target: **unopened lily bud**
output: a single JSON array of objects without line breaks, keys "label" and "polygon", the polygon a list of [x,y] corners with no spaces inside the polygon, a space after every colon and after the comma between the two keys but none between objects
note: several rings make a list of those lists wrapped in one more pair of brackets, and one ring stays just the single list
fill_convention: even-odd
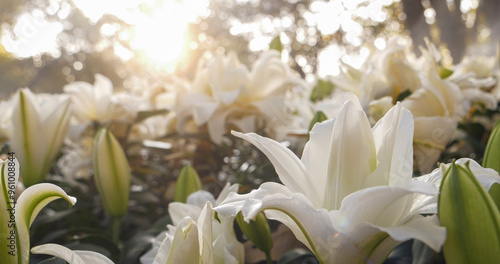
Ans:
[{"label": "unopened lily bud", "polygon": [[122,216],[126,213],[129,199],[131,175],[128,161],[124,152],[121,146],[115,137],[106,129],[100,129],[97,133],[95,138],[92,159],[94,171],[94,181],[101,197],[104,208],[107,213],[114,218],[118,218]]},{"label": "unopened lily bud", "polygon": [[250,220],[248,223],[244,221],[244,218],[241,212],[239,212],[236,217],[237,222],[244,235],[258,248],[267,254],[269,254],[273,246],[273,241],[272,241],[270,228],[267,220],[263,213],[261,212],[256,216],[254,220]]},{"label": "unopened lily bud", "polygon": [[194,168],[190,165],[185,165],[181,170],[176,183],[175,195],[174,196],[174,201],[179,202],[186,203],[188,196],[193,193],[202,189],[201,181],[198,174]]},{"label": "unopened lily bud", "polygon": [[[463,165],[453,164],[445,171],[443,179],[438,202],[438,213],[441,225],[446,227],[446,240],[443,247],[443,252],[447,263],[500,263],[500,224],[500,213],[492,198],[489,195],[486,190],[476,178],[469,168],[469,162]],[[443,166],[440,170],[444,170]]]}]

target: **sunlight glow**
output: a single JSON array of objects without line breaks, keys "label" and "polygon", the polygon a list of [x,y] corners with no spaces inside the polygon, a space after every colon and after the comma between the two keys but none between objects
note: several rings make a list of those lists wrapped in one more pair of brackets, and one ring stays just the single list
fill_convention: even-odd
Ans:
[{"label": "sunlight glow", "polygon": [[[120,39],[129,41],[130,46],[133,50],[135,54],[131,54],[125,50],[123,46],[115,46],[114,49],[116,54],[124,60],[128,60],[134,57],[137,57],[154,67],[171,72],[175,70],[176,64],[180,62],[186,54],[185,53],[188,49],[188,36],[186,35],[188,24],[196,21],[199,16],[207,15],[209,2],[206,0],[186,0],[155,2],[144,0],[140,1],[132,0],[120,1],[122,0],[74,0],[79,9],[92,21],[96,22],[105,14],[111,14],[117,16],[133,26],[129,36],[120,36]],[[112,35],[115,30],[110,24],[104,24],[100,31],[104,35]]]},{"label": "sunlight glow", "polygon": [[1,43],[7,51],[12,53],[21,58],[26,58],[48,52],[54,57],[58,57],[60,53],[57,48],[56,41],[57,35],[63,30],[61,23],[47,21],[42,10],[35,9],[31,14],[27,13],[20,16],[13,30],[13,34],[5,30],[3,32],[1,39]]},{"label": "sunlight glow", "polygon": [[186,41],[185,31],[186,33],[187,22],[181,13],[176,14],[171,12],[171,10],[163,9],[165,10],[161,10],[152,17],[144,16],[134,27],[134,35],[130,44],[133,49],[138,51],[148,57],[155,65],[166,66],[168,71],[172,71],[174,66],[183,56]]}]

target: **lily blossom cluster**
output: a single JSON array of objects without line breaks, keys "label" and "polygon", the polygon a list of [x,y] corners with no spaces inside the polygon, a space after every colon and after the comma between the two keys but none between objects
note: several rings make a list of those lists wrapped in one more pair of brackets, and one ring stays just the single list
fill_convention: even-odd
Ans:
[{"label": "lily blossom cluster", "polygon": [[[421,48],[422,56],[418,58],[410,51],[410,41],[405,41],[403,45],[401,39],[393,39],[384,50],[376,50],[365,62],[359,70],[345,64],[343,70],[339,76],[332,77],[331,81],[339,88],[345,92],[352,92],[357,95],[372,124],[379,119],[399,100],[413,115],[415,124],[414,141],[416,168],[425,173],[430,172],[434,167],[439,156],[453,137],[458,123],[468,112],[472,105],[491,110],[497,109],[497,98],[491,91],[497,84],[494,71],[495,60],[475,60],[465,59],[461,63],[449,68],[443,66],[441,57],[435,46],[427,41],[427,48]],[[325,107],[327,116],[333,116],[338,109],[337,102],[342,93],[336,92],[337,97],[325,102],[335,106]]]},{"label": "lily blossom cluster", "polygon": [[244,195],[232,194],[220,205],[214,209],[221,215],[234,216],[241,210],[247,221],[254,218],[258,212],[264,211],[268,218],[277,220],[288,226],[299,240],[315,253],[321,263],[356,263],[366,260],[373,263],[380,263],[397,244],[412,238],[420,240],[438,252],[445,239],[445,229],[440,226],[436,216],[423,217],[422,213],[437,213],[436,205],[428,203],[438,192],[434,184],[412,177],[413,150],[412,146],[413,120],[411,113],[399,104],[390,109],[386,115],[372,128],[356,96],[348,93],[337,117],[315,125],[311,132],[310,140],[306,145],[301,159],[297,158],[294,153],[276,141],[252,133],[244,134],[233,131],[233,134],[246,140],[258,147],[269,159],[274,166],[283,184],[273,183],[264,183],[256,190]]},{"label": "lily blossom cluster", "polygon": [[300,78],[294,76],[289,66],[281,61],[279,53],[271,50],[262,54],[253,64],[250,70],[239,61],[235,53],[230,53],[226,56],[218,55],[205,64],[200,64],[193,81],[176,87],[176,90],[158,96],[157,103],[172,108],[176,114],[178,132],[183,132],[189,127],[195,127],[200,128],[205,125],[211,140],[217,144],[221,143],[229,128],[233,128],[248,132],[260,129],[265,129],[266,133],[273,134],[280,132],[280,128],[284,128],[291,116],[286,106],[286,96],[291,87],[302,85]]},{"label": "lily blossom cluster", "polygon": [[[310,140],[306,145],[301,159],[297,158],[294,153],[276,141],[251,133],[243,134],[236,131],[232,134],[251,143],[262,151],[274,166],[283,184],[268,182],[261,185],[258,189],[242,195],[232,193],[214,210],[225,216],[234,216],[241,211],[246,221],[254,219],[261,210],[271,219],[277,220],[289,227],[296,237],[313,252],[321,263],[381,263],[396,245],[410,239],[418,239],[438,253],[446,239],[445,227],[440,226],[437,216],[437,194],[444,174],[450,164],[441,167],[426,175],[412,178],[413,158],[412,138],[414,123],[411,113],[398,102],[372,128],[356,96],[352,94],[346,94],[339,114],[332,119],[316,124],[310,133]],[[500,183],[497,171],[483,168],[471,159],[460,159],[455,164],[467,164],[474,175],[487,190],[495,183]]]}]

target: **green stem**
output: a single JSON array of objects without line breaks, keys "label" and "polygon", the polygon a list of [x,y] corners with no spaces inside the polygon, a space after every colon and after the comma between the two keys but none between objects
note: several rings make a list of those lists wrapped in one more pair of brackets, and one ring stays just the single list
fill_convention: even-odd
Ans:
[{"label": "green stem", "polygon": [[265,252],[266,258],[266,260],[267,264],[271,264],[273,263],[272,260],[270,250],[269,250]]},{"label": "green stem", "polygon": [[121,222],[121,218],[115,218],[113,219],[112,230],[112,238],[114,242],[118,245],[120,241],[120,236]]}]

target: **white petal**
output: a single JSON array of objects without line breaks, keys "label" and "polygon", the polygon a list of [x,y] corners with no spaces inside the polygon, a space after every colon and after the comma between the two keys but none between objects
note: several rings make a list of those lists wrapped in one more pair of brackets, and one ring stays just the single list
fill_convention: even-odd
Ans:
[{"label": "white petal", "polygon": [[189,263],[198,264],[200,256],[199,251],[198,232],[198,228],[195,222],[191,218],[187,217],[180,221],[179,225],[176,227],[169,226],[169,233],[159,248],[153,264],[176,264]]},{"label": "white petal", "polygon": [[400,226],[388,227],[380,227],[379,229],[387,233],[394,239],[402,242],[411,239],[417,239],[423,242],[433,249],[434,251],[439,252],[446,238],[446,231],[445,227],[441,227],[438,219],[437,215],[425,217],[417,215],[412,220]]},{"label": "white petal", "polygon": [[198,231],[198,239],[200,252],[199,253],[201,257],[200,263],[213,263],[213,251],[212,224],[213,214],[212,205],[210,202],[206,202],[206,204],[203,208],[197,221]]},{"label": "white petal", "polygon": [[446,145],[451,139],[456,129],[457,121],[447,117],[433,116],[435,117],[419,117],[415,118],[414,143],[414,153],[415,161],[421,173],[428,173],[436,166],[436,162]]},{"label": "white petal", "polygon": [[238,119],[234,118],[232,118],[227,122],[235,126],[241,131],[245,133],[250,132],[254,132],[255,130],[256,120],[256,116],[254,115],[248,115]]},{"label": "white petal", "polygon": [[252,92],[256,93],[259,96],[266,97],[276,93],[282,93],[281,89],[283,89],[285,83],[290,79],[287,77],[289,70],[288,66],[281,61],[279,53],[275,51],[269,51],[262,54],[255,62],[252,66],[251,81]]},{"label": "white petal", "polygon": [[457,159],[456,164],[462,165],[468,162],[469,163],[469,167],[474,176],[476,177],[483,187],[487,190],[489,190],[493,184],[498,183],[500,183],[500,180],[499,173],[492,169],[488,168],[484,168],[474,160],[467,158],[462,158],[458,160]]},{"label": "white petal", "polygon": [[101,97],[110,99],[109,98],[113,92],[113,85],[110,79],[100,74],[95,74],[94,92],[95,92],[97,98],[101,98]]},{"label": "white petal", "polygon": [[198,219],[198,217],[201,211],[201,207],[194,205],[177,202],[171,202],[168,206],[168,211],[174,225],[178,225],[181,220],[187,216],[191,217],[193,219]]},{"label": "white petal", "polygon": [[[437,202],[438,196],[431,196],[424,194],[416,193],[413,200],[413,206],[412,211],[418,214],[437,214]],[[442,180],[441,168],[437,168],[428,174],[413,178],[412,180],[415,181],[425,182],[433,184],[438,191]]]},{"label": "white petal", "polygon": [[255,106],[260,112],[263,115],[268,119],[270,123],[274,125],[277,124],[281,124],[286,123],[289,115],[286,111],[285,101],[283,96],[270,96],[264,98],[260,100],[252,101],[251,105]]},{"label": "white petal", "polygon": [[226,132],[226,117],[233,111],[235,111],[235,109],[229,109],[225,111],[219,109],[215,112],[213,114],[209,120],[208,121],[207,125],[210,138],[213,142],[217,144],[221,144],[223,140],[224,135]]},{"label": "white petal", "polygon": [[325,142],[331,144],[326,146],[330,151],[329,155],[325,157],[316,156],[315,158],[323,160],[327,163],[328,169],[325,194],[322,207],[329,210],[338,209],[344,197],[362,188],[365,180],[376,168],[376,151],[370,124],[357,98],[354,94],[348,93],[344,100],[345,102],[334,124],[333,128],[331,142]]},{"label": "white petal", "polygon": [[445,116],[449,114],[449,113],[445,106],[445,103],[441,101],[439,96],[431,89],[419,89],[401,102],[402,106],[410,110],[414,117],[421,117],[428,116],[426,117],[435,116]]},{"label": "white petal", "polygon": [[228,182],[221,191],[214,204],[217,205],[218,205],[227,197],[229,193],[233,192],[237,192],[239,188],[239,184],[232,184],[232,185]]},{"label": "white petal", "polygon": [[[236,89],[228,91],[220,91],[215,89],[211,89],[214,91],[212,91],[213,97],[220,101],[225,105],[229,105],[233,103],[238,97],[240,93],[240,89]],[[213,85],[212,88],[214,88]]]},{"label": "white petal", "polygon": [[190,194],[187,198],[187,204],[194,205],[200,208],[200,209],[204,207],[207,201],[213,204],[215,204],[215,200],[212,193],[209,192],[204,190],[200,190]]},{"label": "white petal", "polygon": [[342,203],[341,210],[332,212],[332,220],[336,229],[342,232],[351,232],[358,224],[365,223],[369,223],[375,226],[384,227],[398,226],[404,223],[415,214],[411,211],[413,204],[413,196],[415,192],[431,195],[436,195],[437,191],[433,185],[416,184],[410,185],[405,188],[388,186],[380,186],[364,189],[347,196]]},{"label": "white petal", "polygon": [[32,248],[31,251],[34,254],[46,254],[50,255],[55,256],[64,260],[70,264],[114,264],[111,260],[99,253],[91,251],[77,250],[73,251],[63,246],[55,244],[46,244],[38,246]]},{"label": "white petal", "polygon": [[199,126],[205,124],[212,116],[216,110],[219,105],[218,103],[208,101],[202,102],[204,101],[197,101],[199,102],[194,102],[194,105],[192,105],[193,116],[195,123]]},{"label": "white petal", "polygon": [[[311,177],[311,182],[318,197],[325,197],[325,195],[328,173],[328,166],[329,162],[326,160],[330,153],[330,148],[327,146],[331,146],[332,133],[335,119],[331,119],[320,123],[316,123],[310,132],[310,139],[305,145],[301,160],[305,167],[309,177]],[[317,201],[317,205],[313,200],[313,203],[318,207],[322,207],[321,201]]]},{"label": "white petal", "polygon": [[497,109],[497,102],[492,94],[490,93],[485,92],[479,89],[467,89],[463,91],[463,93],[465,97],[473,102],[479,102],[485,105],[487,109],[493,110]]},{"label": "white petal", "polygon": [[364,186],[368,187],[380,185],[403,186],[407,181],[411,179],[413,170],[413,137],[414,123],[413,118],[410,112],[399,104],[390,109],[388,113],[374,126],[372,130],[377,152],[377,158],[379,162],[375,171],[367,180]]},{"label": "white petal", "polygon": [[238,132],[232,131],[232,134],[248,141],[261,150],[269,159],[273,165],[282,183],[293,192],[304,193],[316,206],[320,200],[312,182],[313,179],[309,178],[302,163],[292,151],[274,140],[251,133],[243,134]]},{"label": "white petal", "polygon": [[187,232],[187,235],[185,232],[181,235],[186,238],[175,248],[173,260],[172,264],[200,264],[200,258],[199,239],[198,235],[199,231],[197,224],[193,224]]},{"label": "white petal", "polygon": [[[214,209],[222,215],[231,216],[241,210],[246,221],[252,219],[261,211],[265,210],[266,216],[281,222],[289,227],[296,237],[307,246],[321,258],[329,255],[329,246],[328,241],[336,233],[331,224],[327,210],[321,209],[315,209],[309,200],[301,193],[291,193],[285,186],[275,183],[269,182],[261,185],[259,189],[245,195],[238,195],[232,192],[223,203]],[[283,214],[275,214],[276,210]]]}]

